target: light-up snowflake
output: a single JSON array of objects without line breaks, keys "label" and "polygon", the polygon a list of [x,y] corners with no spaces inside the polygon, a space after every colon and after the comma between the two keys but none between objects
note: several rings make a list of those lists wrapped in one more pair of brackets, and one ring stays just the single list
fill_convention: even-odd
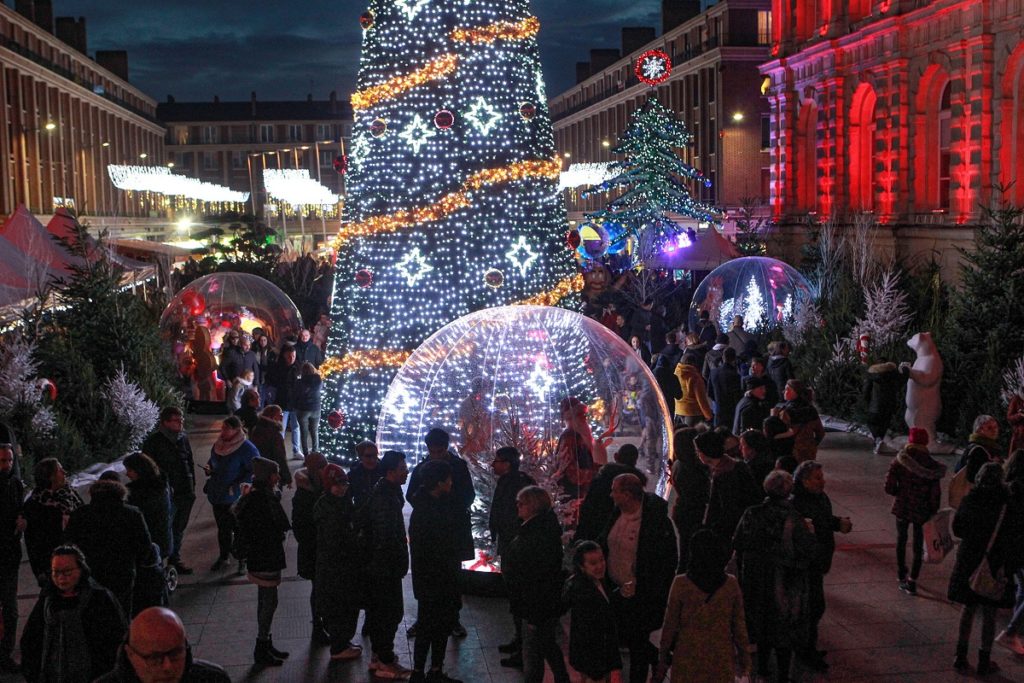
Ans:
[{"label": "light-up snowflake", "polygon": [[430,272],[434,270],[433,266],[429,264],[419,248],[415,247],[404,256],[395,266],[405,278],[408,286],[410,287],[414,286]]},{"label": "light-up snowflake", "polygon": [[649,58],[642,66],[643,74],[649,79],[654,80],[659,78],[665,74],[666,70],[666,63],[663,59],[657,58]]},{"label": "light-up snowflake", "polygon": [[465,115],[472,125],[478,129],[482,135],[487,136],[495,128],[502,118],[502,114],[489,103],[481,96],[475,100]]},{"label": "light-up snowflake", "polygon": [[537,259],[539,255],[527,241],[525,236],[519,236],[518,240],[508,252],[506,252],[506,256],[519,271],[522,277],[526,277],[527,273],[529,269]]}]

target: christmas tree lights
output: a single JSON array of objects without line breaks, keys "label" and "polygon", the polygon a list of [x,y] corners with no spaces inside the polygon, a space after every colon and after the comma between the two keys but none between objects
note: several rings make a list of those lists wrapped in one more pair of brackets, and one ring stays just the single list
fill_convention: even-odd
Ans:
[{"label": "christmas tree lights", "polygon": [[374,437],[380,406],[394,373],[425,338],[451,321],[480,308],[521,303],[556,305],[582,288],[570,250],[565,247],[566,214],[557,186],[561,166],[556,154],[536,42],[539,21],[530,13],[528,0],[373,0],[362,17],[363,49],[356,93],[352,99],[355,116],[347,185],[346,219],[333,244],[338,250],[332,317],[335,322],[327,350],[324,414],[340,411],[337,430],[322,422],[321,446],[332,456],[350,461],[355,442]]}]

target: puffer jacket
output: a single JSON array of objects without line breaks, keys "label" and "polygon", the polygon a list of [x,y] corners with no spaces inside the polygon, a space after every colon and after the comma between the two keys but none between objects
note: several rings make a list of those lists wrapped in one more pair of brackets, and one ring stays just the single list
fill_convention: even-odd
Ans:
[{"label": "puffer jacket", "polygon": [[710,403],[708,398],[706,385],[699,369],[695,366],[680,363],[676,368],[675,375],[679,382],[681,390],[681,397],[675,400],[675,416],[703,416],[705,420],[710,421],[713,415]]},{"label": "puffer jacket", "polygon": [[946,472],[946,466],[932,458],[926,448],[909,444],[902,449],[891,463],[885,480],[884,489],[887,494],[895,497],[891,511],[896,517],[914,524],[923,524],[937,512],[941,505],[941,481]]}]

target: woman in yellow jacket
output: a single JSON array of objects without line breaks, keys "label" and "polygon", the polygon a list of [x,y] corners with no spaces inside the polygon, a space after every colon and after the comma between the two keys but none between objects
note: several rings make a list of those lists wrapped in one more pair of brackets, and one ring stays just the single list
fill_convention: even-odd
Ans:
[{"label": "woman in yellow jacket", "polygon": [[708,397],[705,383],[698,365],[698,359],[696,355],[688,352],[684,354],[682,360],[677,366],[674,374],[678,378],[681,389],[681,397],[675,400],[675,416],[677,424],[683,424],[687,426],[693,426],[703,421],[711,422],[712,410]]}]

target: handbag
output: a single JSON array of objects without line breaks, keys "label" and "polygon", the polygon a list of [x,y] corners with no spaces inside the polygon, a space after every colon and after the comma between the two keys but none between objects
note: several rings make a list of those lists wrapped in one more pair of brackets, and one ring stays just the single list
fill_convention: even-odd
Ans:
[{"label": "handbag", "polygon": [[950,482],[948,490],[948,503],[950,508],[954,509],[958,509],[963,499],[972,489],[973,485],[967,478],[967,469],[965,466],[956,473]]},{"label": "handbag", "polygon": [[924,561],[931,564],[941,563],[954,547],[954,540],[951,532],[950,523],[953,512],[949,507],[939,511],[923,525],[924,546]]},{"label": "handbag", "polygon": [[1007,507],[1004,503],[995,528],[990,538],[984,555],[979,565],[971,575],[969,585],[971,590],[979,597],[994,600],[1002,598],[1005,593],[1008,583],[1004,567],[1000,567],[997,571],[993,573],[989,556],[999,531],[1006,512]]}]

